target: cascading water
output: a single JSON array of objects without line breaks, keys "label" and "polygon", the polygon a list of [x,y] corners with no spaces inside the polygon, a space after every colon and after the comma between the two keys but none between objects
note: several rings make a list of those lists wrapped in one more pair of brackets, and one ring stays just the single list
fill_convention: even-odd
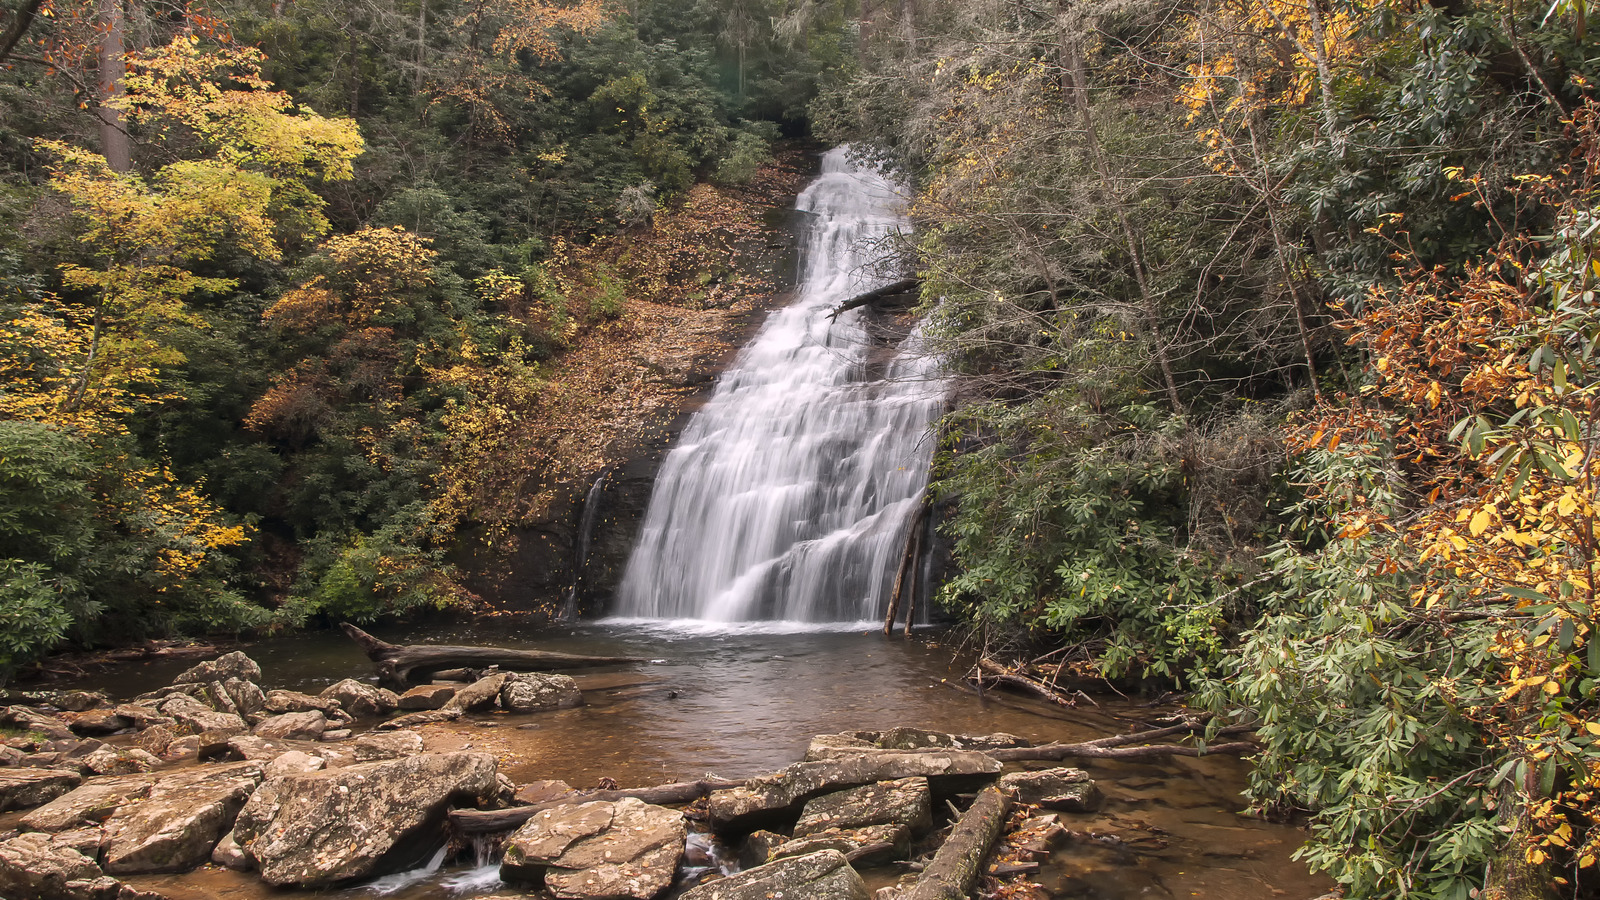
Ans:
[{"label": "cascading water", "polygon": [[626,618],[746,621],[853,622],[882,616],[911,518],[921,498],[932,450],[929,425],[941,411],[944,393],[936,362],[923,352],[914,331],[879,377],[868,366],[873,344],[859,310],[829,318],[833,307],[894,277],[879,264],[885,239],[907,227],[900,185],[848,161],[846,147],[825,154],[822,174],[799,197],[796,208],[812,215],[801,258],[802,278],[797,301],[773,315],[722,378],[707,405],[695,415],[660,470],[638,541],[619,588],[618,615]]}]

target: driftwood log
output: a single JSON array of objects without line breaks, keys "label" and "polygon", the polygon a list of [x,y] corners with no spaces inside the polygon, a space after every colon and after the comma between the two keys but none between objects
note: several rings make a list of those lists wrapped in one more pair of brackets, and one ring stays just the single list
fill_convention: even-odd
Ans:
[{"label": "driftwood log", "polygon": [[1001,830],[1013,800],[997,787],[991,786],[982,790],[972,805],[962,816],[908,895],[907,900],[965,900],[984,861]]},{"label": "driftwood log", "polygon": [[688,803],[709,795],[713,791],[742,786],[744,781],[708,778],[694,781],[631,789],[574,791],[540,803],[497,810],[455,810],[449,813],[450,823],[457,833],[466,835],[495,833],[519,828],[540,811],[560,806],[597,801],[615,801],[632,797],[653,804],[675,804]]},{"label": "driftwood log", "polygon": [[1062,707],[1076,707],[1078,698],[1087,700],[1090,704],[1099,707],[1098,703],[1080,690],[1070,694],[1061,692],[1049,684],[1016,671],[1007,668],[988,658],[983,658],[978,661],[979,677],[986,681],[1014,687],[1025,693],[1032,694]]},{"label": "driftwood log", "polygon": [[838,306],[828,316],[832,319],[843,313],[896,295],[907,294],[919,288],[922,282],[919,277],[900,280],[856,296]]},{"label": "driftwood log", "polygon": [[384,642],[350,623],[342,623],[341,627],[345,634],[358,644],[377,667],[380,678],[385,683],[400,687],[408,685],[414,672],[428,674],[443,670],[460,668],[479,669],[494,666],[515,671],[534,671],[572,669],[645,662],[644,658],[586,656],[555,652],[479,646],[417,645],[397,645]]}]

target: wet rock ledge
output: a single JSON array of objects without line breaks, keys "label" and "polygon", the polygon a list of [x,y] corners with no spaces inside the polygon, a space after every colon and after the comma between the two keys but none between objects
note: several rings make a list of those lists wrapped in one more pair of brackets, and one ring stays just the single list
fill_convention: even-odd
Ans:
[{"label": "wet rock ledge", "polygon": [[[959,900],[980,876],[1024,876],[1067,830],[1042,811],[1089,812],[1101,802],[1096,786],[1077,768],[1006,772],[995,751],[1016,752],[1027,743],[1010,735],[959,736],[910,729],[817,736],[802,762],[763,777],[583,792],[554,781],[519,787],[498,772],[494,756],[475,752],[427,753],[411,724],[444,720],[495,707],[527,713],[582,703],[573,680],[561,675],[491,673],[472,682],[421,685],[400,695],[350,678],[314,695],[260,688],[260,666],[237,651],[196,666],[165,688],[119,703],[97,694],[12,694],[0,718],[0,897],[45,900],[161,900],[121,880],[127,876],[188,871],[209,863],[251,872],[274,887],[317,889],[346,885],[421,866],[444,849],[498,852],[505,895],[590,900],[753,900],[781,896],[828,900]],[[1009,860],[984,868],[998,840]],[[900,879],[871,893],[863,869],[880,884]]]}]

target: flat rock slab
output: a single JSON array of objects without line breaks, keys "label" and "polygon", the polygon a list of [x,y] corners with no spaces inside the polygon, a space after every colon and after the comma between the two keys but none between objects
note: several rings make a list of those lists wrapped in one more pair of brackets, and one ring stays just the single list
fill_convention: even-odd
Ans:
[{"label": "flat rock slab", "polygon": [[147,796],[159,777],[152,774],[92,778],[67,793],[32,811],[20,821],[25,831],[60,832],[102,822],[124,805]]},{"label": "flat rock slab", "polygon": [[1078,813],[1096,812],[1104,803],[1104,795],[1084,770],[1073,768],[1055,768],[1041,771],[1007,773],[998,782],[1001,789],[1010,793],[1020,802],[1049,809]]},{"label": "flat rock slab", "polygon": [[999,775],[1003,765],[996,760],[976,751],[945,750],[934,752],[883,751],[794,764],[771,776],[753,779],[741,787],[712,793],[707,802],[708,819],[716,830],[748,831],[784,817],[795,807],[818,795],[854,786],[918,776],[931,779],[984,779]]},{"label": "flat rock slab", "polygon": [[184,871],[206,862],[214,846],[232,826],[235,817],[262,778],[261,766],[252,761],[208,766],[169,774],[157,781],[143,799],[137,799],[117,810],[106,821],[102,860],[105,871],[115,874],[155,873]]},{"label": "flat rock slab", "polygon": [[792,835],[797,838],[830,829],[853,829],[879,825],[900,825],[912,832],[921,833],[932,828],[931,795],[927,779],[922,777],[912,777],[888,782],[881,782],[843,791],[821,795],[807,802]]},{"label": "flat rock slab", "polygon": [[60,719],[20,706],[13,705],[0,710],[0,724],[8,725],[26,732],[38,734],[49,740],[70,740],[76,737],[67,723]]},{"label": "flat rock slab", "polygon": [[694,888],[682,894],[680,900],[795,900],[869,900],[871,895],[861,877],[837,850],[824,850],[806,856],[783,858]]},{"label": "flat rock slab", "polygon": [[289,690],[272,690],[265,694],[262,709],[268,713],[279,714],[314,710],[326,714],[340,708],[340,703],[334,699],[314,696]]},{"label": "flat rock slab", "polygon": [[684,852],[687,827],[682,813],[629,797],[614,802],[602,801],[556,807],[538,813],[507,840],[501,870],[503,879],[533,883],[541,878],[553,897],[563,900],[650,900],[671,885]]},{"label": "flat rock slab", "polygon": [[399,758],[421,754],[424,749],[424,741],[419,733],[401,730],[384,733],[369,733],[361,735],[353,741],[352,750],[355,759],[360,762]]},{"label": "flat rock slab", "polygon": [[49,802],[71,791],[83,781],[82,776],[76,770],[25,767],[21,768],[0,768],[0,812],[36,807]]},{"label": "flat rock slab", "polygon": [[434,849],[448,804],[493,798],[497,788],[495,759],[490,753],[424,754],[272,779],[263,783],[240,814],[233,830],[236,841],[258,864],[263,881],[276,886],[324,887],[411,867]]},{"label": "flat rock slab", "polygon": [[318,740],[328,726],[328,721],[324,713],[318,710],[309,710],[275,715],[261,721],[253,730],[253,734],[270,739],[287,739]]},{"label": "flat rock slab", "polygon": [[399,709],[408,711],[440,709],[454,697],[459,689],[459,685],[449,684],[429,684],[412,687],[399,697],[398,704]]},{"label": "flat rock slab", "polygon": [[846,855],[874,846],[881,847],[878,851],[856,862],[865,865],[877,864],[895,859],[906,859],[910,853],[912,832],[903,824],[887,824],[848,829],[830,828],[785,841],[770,849],[768,859],[801,856],[825,850],[834,850]]}]

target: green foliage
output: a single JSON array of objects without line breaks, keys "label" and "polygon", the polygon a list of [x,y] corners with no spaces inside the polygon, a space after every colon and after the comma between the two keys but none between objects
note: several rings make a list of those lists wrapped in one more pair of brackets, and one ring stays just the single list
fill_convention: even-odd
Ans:
[{"label": "green foliage", "polygon": [[20,665],[34,661],[56,646],[72,623],[72,618],[61,598],[62,588],[52,581],[50,570],[43,566],[14,559],[0,559],[0,684],[4,683]]}]

